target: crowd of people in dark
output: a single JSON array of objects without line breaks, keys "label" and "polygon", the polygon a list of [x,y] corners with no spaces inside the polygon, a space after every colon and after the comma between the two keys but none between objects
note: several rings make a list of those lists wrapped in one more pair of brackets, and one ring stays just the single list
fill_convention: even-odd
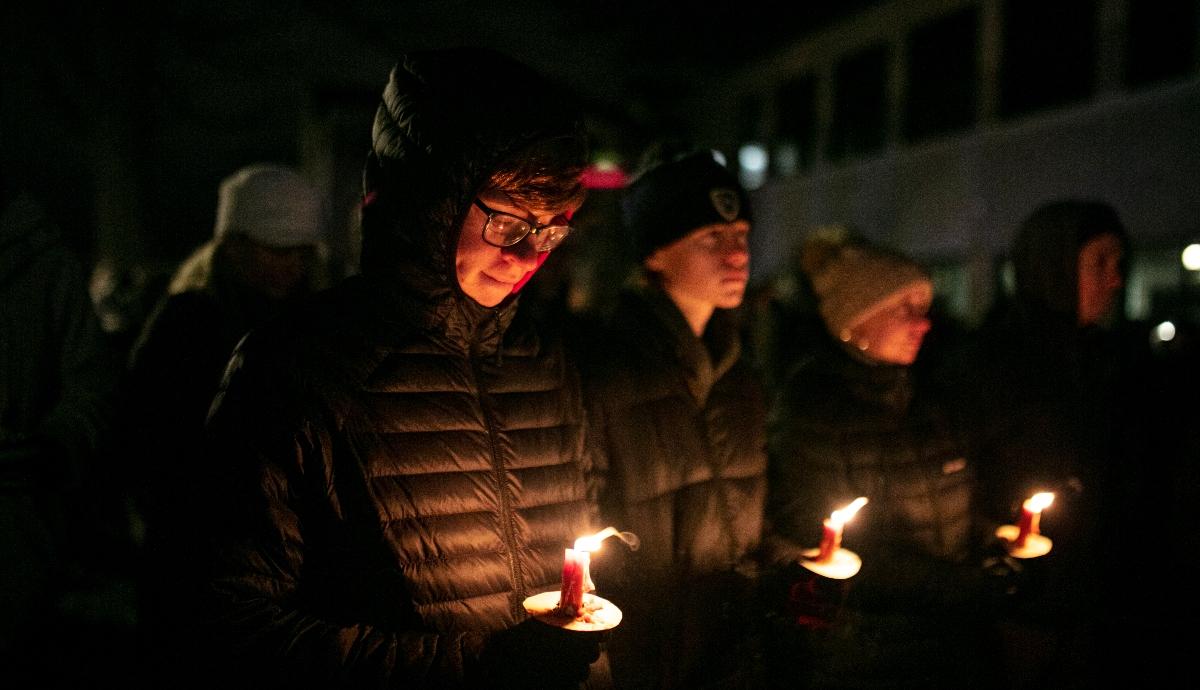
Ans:
[{"label": "crowd of people in dark", "polygon": [[[1150,686],[1172,682],[1187,664],[1188,639],[1166,623],[1193,603],[1196,460],[1200,455],[1199,407],[1185,402],[1198,378],[1195,350],[1153,350],[1148,325],[1125,318],[1120,304],[1132,239],[1113,205],[1091,198],[1035,200],[1012,237],[1013,290],[969,329],[943,311],[922,263],[849,227],[822,227],[801,238],[776,280],[751,286],[752,196],[712,151],[671,140],[648,149],[609,214],[588,213],[589,139],[578,104],[528,67],[487,49],[410,52],[393,67],[375,115],[363,173],[360,266],[337,281],[321,245],[330,212],[320,190],[292,166],[265,161],[233,171],[220,185],[214,234],[154,290],[155,305],[128,343],[105,338],[81,263],[18,179],[4,179],[0,231],[0,672],[17,687],[78,687],[109,679],[127,687],[834,688],[1097,688],[1131,674]],[[623,612],[619,626],[575,631],[529,614],[525,599],[560,587],[566,547],[609,526],[638,535],[637,550],[607,545],[590,562],[597,593]],[[585,243],[601,222],[623,239],[627,278],[590,289],[595,299],[581,306],[566,297],[572,265],[543,264],[562,243]],[[1031,555],[997,530],[1020,519],[1024,501],[1041,492],[1054,494],[1040,521],[1049,551]],[[857,515],[836,525],[853,568],[834,574],[818,552],[831,515],[863,497]],[[479,108],[478,93],[523,93],[500,108]]]}]

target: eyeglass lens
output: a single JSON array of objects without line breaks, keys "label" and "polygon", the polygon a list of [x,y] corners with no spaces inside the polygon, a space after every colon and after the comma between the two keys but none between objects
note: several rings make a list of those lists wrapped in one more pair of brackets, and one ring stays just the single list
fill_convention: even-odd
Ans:
[{"label": "eyeglass lens", "polygon": [[535,245],[538,251],[549,251],[559,244],[570,232],[570,227],[559,225],[544,226],[536,229],[527,222],[512,216],[500,213],[491,213],[484,229],[484,239],[494,245],[502,247],[512,246],[518,243],[531,233],[535,234]]}]

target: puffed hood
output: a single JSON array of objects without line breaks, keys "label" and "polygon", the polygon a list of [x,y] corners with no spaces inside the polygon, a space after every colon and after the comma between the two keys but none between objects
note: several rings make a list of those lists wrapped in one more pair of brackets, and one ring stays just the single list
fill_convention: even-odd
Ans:
[{"label": "puffed hood", "polygon": [[485,49],[465,48],[408,53],[393,67],[374,120],[371,149],[364,173],[362,274],[400,280],[427,296],[464,298],[455,278],[454,263],[459,229],[473,199],[505,160],[539,140],[562,137],[578,142],[581,164],[587,160],[582,120],[571,99],[528,68],[499,53]]},{"label": "puffed hood", "polygon": [[1078,310],[1078,259],[1081,248],[1089,240],[1101,234],[1111,233],[1127,244],[1127,234],[1114,208],[1100,202],[1067,200],[1051,202],[1040,206],[1021,225],[1014,241],[1012,255],[1016,294],[1019,301],[1027,306],[1074,318]]}]

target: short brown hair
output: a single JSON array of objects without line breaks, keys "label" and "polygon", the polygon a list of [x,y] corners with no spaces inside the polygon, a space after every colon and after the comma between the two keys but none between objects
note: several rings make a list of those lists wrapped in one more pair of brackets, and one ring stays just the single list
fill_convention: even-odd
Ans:
[{"label": "short brown hair", "polygon": [[581,131],[574,134],[540,139],[506,156],[487,180],[486,188],[502,191],[517,203],[548,207],[564,206],[581,203],[587,194],[581,177],[587,163],[587,142]]}]

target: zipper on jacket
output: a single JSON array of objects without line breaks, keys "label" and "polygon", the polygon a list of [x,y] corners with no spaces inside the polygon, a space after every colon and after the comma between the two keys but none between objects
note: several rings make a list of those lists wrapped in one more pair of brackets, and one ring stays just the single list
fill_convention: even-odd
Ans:
[{"label": "zipper on jacket", "polygon": [[518,620],[523,619],[524,610],[521,603],[525,597],[525,587],[517,560],[515,530],[513,523],[513,513],[503,465],[501,461],[497,444],[497,433],[494,419],[484,400],[484,392],[479,364],[474,352],[470,352],[469,358],[474,381],[477,401],[486,424],[491,453],[493,471],[501,504],[501,519],[511,580],[514,586],[516,597],[510,604],[512,611]]}]

